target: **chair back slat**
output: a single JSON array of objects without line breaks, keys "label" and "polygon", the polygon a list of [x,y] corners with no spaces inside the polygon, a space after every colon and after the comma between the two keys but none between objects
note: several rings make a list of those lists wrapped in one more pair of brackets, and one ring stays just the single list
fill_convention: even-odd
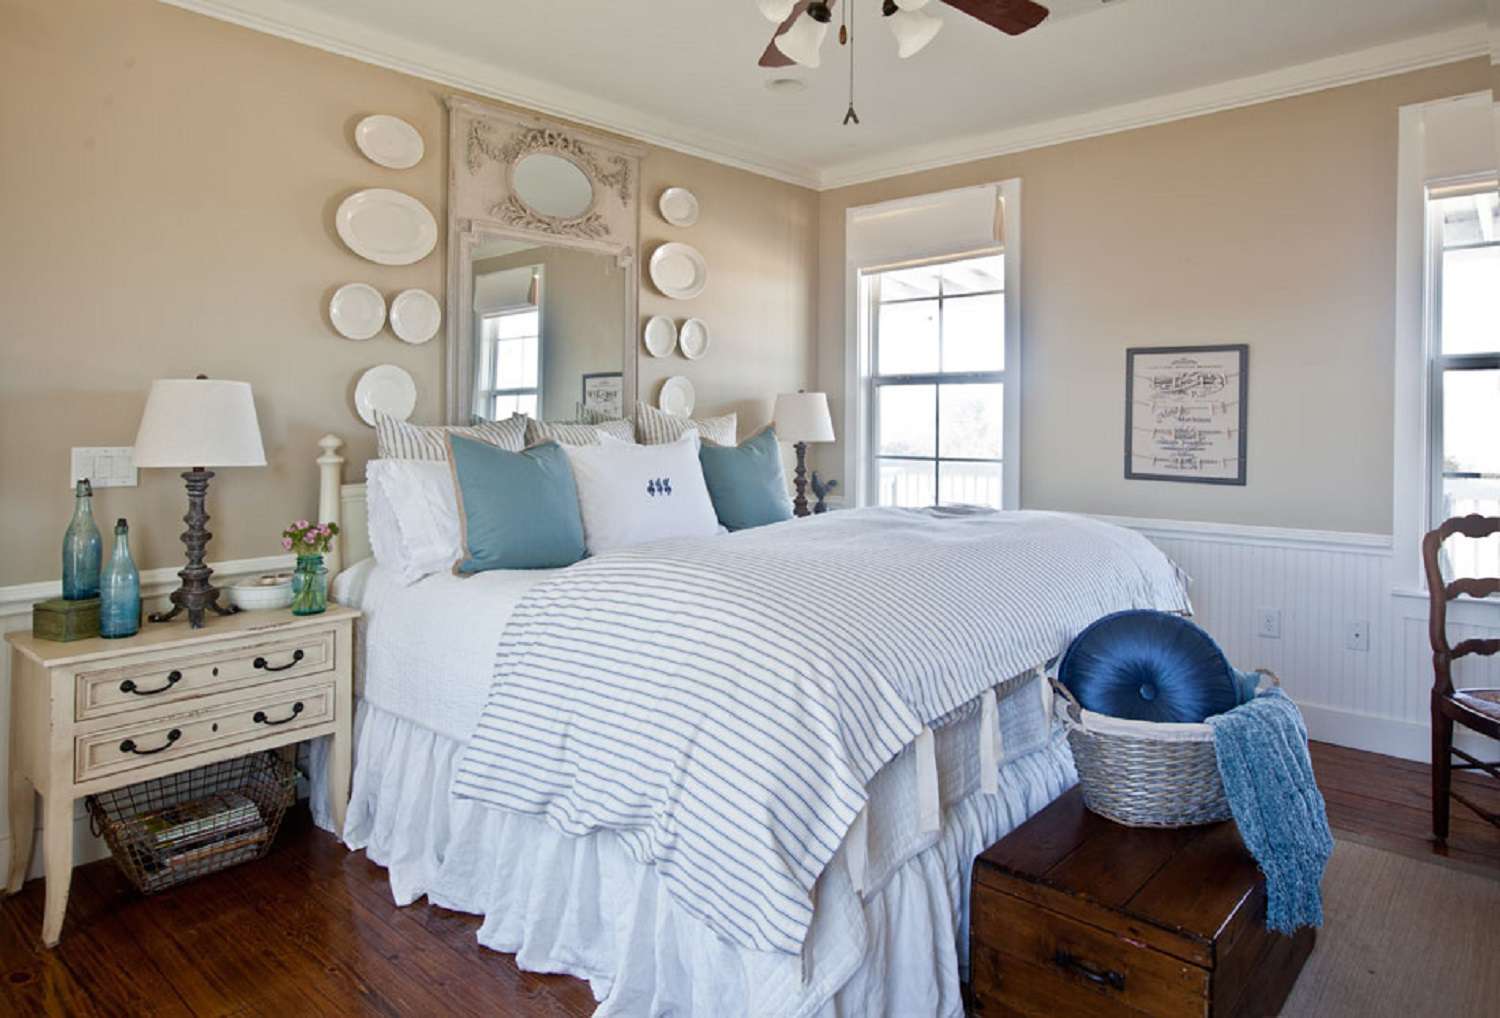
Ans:
[{"label": "chair back slat", "polygon": [[1469,639],[1450,647],[1446,629],[1446,614],[1448,601],[1463,595],[1479,598],[1500,594],[1500,578],[1464,578],[1445,583],[1442,575],[1440,559],[1442,543],[1456,534],[1479,540],[1500,533],[1500,518],[1472,514],[1448,519],[1424,536],[1422,544],[1423,561],[1429,595],[1429,636],[1434,662],[1434,695],[1449,696],[1453,691],[1451,668],[1453,659],[1471,654],[1492,655],[1500,652],[1500,639]]},{"label": "chair back slat", "polygon": [[1448,583],[1445,588],[1446,599],[1451,600],[1463,595],[1475,598],[1483,598],[1500,593],[1500,578],[1461,578]]},{"label": "chair back slat", "polygon": [[1500,639],[1492,638],[1482,639],[1472,638],[1460,642],[1452,647],[1450,657],[1457,658],[1472,654],[1483,656],[1490,656],[1500,653]]}]

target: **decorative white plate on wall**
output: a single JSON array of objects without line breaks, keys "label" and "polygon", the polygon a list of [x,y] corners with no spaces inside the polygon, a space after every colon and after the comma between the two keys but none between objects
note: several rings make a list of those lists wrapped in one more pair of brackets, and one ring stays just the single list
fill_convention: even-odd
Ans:
[{"label": "decorative white plate on wall", "polygon": [[670,354],[678,341],[677,327],[669,317],[657,315],[649,319],[644,330],[644,345],[653,357],[664,357]]},{"label": "decorative white plate on wall", "polygon": [[395,169],[411,168],[421,161],[425,150],[422,136],[411,124],[395,116],[377,114],[363,118],[355,127],[355,142],[360,151],[370,160],[380,166]]},{"label": "decorative white plate on wall", "polygon": [[408,372],[396,365],[384,364],[368,369],[360,378],[355,389],[355,403],[358,414],[365,423],[374,427],[376,410],[403,421],[414,411],[417,393],[414,381]]},{"label": "decorative white plate on wall", "polygon": [[339,334],[348,339],[362,341],[374,337],[384,325],[386,318],[386,306],[383,296],[371,285],[364,283],[350,283],[337,288],[330,302],[329,311],[331,323]]},{"label": "decorative white plate on wall", "polygon": [[690,416],[695,406],[695,391],[690,381],[684,376],[672,376],[664,381],[658,395],[658,407],[663,411],[682,416]]},{"label": "decorative white plate on wall", "polygon": [[706,284],[706,264],[700,252],[690,245],[670,241],[657,247],[650,260],[649,271],[652,282],[661,293],[670,298],[682,300],[699,296]]},{"label": "decorative white plate on wall", "polygon": [[691,191],[681,187],[670,187],[663,192],[659,200],[659,209],[665,221],[674,226],[689,227],[697,222],[699,215],[699,206],[697,198]]},{"label": "decorative white plate on wall", "polygon": [[437,299],[427,291],[413,288],[402,291],[393,299],[390,310],[390,320],[393,331],[399,339],[412,344],[426,343],[437,333],[441,320],[441,310]]},{"label": "decorative white plate on wall", "polygon": [[437,224],[431,212],[417,199],[396,190],[377,188],[356,192],[343,201],[336,212],[336,228],[340,237],[353,252],[370,261],[385,265],[408,265],[424,259],[434,249],[438,235]]},{"label": "decorative white plate on wall", "polygon": [[691,318],[683,323],[680,333],[678,344],[683,355],[689,359],[698,359],[706,353],[710,344],[709,332],[705,323],[701,319]]}]

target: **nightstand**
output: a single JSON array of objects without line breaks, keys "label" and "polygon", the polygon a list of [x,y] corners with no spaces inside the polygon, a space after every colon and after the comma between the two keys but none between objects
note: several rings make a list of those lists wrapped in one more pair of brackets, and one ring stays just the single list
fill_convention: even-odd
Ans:
[{"label": "nightstand", "polygon": [[72,871],[74,803],[78,798],[219,761],[326,735],[334,736],[327,764],[330,805],[336,828],[342,830],[347,802],[351,757],[353,624],[360,612],[332,604],[322,615],[296,616],[287,611],[247,612],[213,620],[205,628],[192,630],[186,621],[145,625],[135,637],[110,640],[97,638],[65,643],[40,640],[25,632],[6,635],[12,646],[12,717],[9,816],[14,845],[7,891],[20,889],[30,860],[35,823],[33,791],[42,795],[46,897],[42,938],[49,947],[59,942]]}]

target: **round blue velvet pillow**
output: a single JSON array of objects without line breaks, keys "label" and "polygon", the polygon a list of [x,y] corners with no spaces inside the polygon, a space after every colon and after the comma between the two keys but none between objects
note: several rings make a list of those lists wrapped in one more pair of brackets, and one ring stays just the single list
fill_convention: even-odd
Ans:
[{"label": "round blue velvet pillow", "polygon": [[1085,709],[1122,719],[1161,722],[1202,723],[1206,718],[1232,709],[1241,702],[1240,684],[1220,647],[1204,630],[1182,616],[1151,610],[1128,610],[1109,615],[1094,622],[1072,641],[1059,664],[1058,678]]}]

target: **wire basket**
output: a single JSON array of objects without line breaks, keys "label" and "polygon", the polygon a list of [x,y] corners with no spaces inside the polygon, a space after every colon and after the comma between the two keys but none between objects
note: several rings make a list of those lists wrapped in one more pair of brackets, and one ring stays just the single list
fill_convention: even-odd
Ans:
[{"label": "wire basket", "polygon": [[292,762],[273,751],[244,756],[86,797],[92,831],[105,839],[118,865],[138,890],[150,894],[245,861],[260,858],[269,850],[283,817],[295,794],[296,771]]},{"label": "wire basket", "polygon": [[[1219,773],[1212,726],[1205,724],[1159,723],[1116,718],[1083,709],[1072,693],[1052,677],[1057,712],[1066,727],[1086,808],[1121,824],[1136,827],[1178,828],[1223,821],[1232,816]],[[1277,687],[1281,682],[1269,669],[1256,670]]]}]

